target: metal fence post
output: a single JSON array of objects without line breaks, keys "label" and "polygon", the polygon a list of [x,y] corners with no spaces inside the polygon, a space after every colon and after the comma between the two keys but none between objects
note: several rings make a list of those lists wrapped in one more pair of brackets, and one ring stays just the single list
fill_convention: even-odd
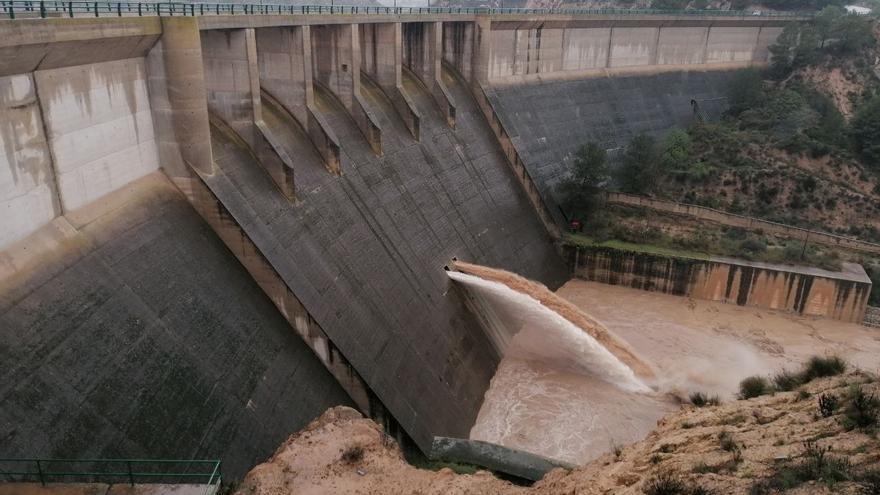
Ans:
[{"label": "metal fence post", "polygon": [[39,476],[41,484],[44,486],[46,485],[45,479],[40,460],[37,460],[36,462]]},{"label": "metal fence post", "polygon": [[130,460],[126,461],[128,470],[129,481],[131,486],[134,487],[134,480],[131,462]]},{"label": "metal fence post", "polygon": [[41,0],[40,3],[40,17],[42,18],[46,18],[47,16],[46,7],[45,9],[45,4],[44,0]]}]

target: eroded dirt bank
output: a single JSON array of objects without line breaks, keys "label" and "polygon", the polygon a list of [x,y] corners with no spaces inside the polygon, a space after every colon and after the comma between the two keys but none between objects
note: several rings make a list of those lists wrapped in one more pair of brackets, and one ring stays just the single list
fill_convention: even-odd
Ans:
[{"label": "eroded dirt bank", "polygon": [[[853,387],[860,385],[866,393],[879,393],[875,376],[856,371],[845,375],[813,381],[794,391],[702,408],[689,407],[665,418],[645,440],[604,456],[573,472],[553,471],[531,488],[516,487],[485,472],[460,476],[447,469],[438,472],[415,469],[404,461],[395,443],[382,434],[378,426],[349,408],[339,407],[330,410],[285,442],[271,459],[253,469],[237,491],[237,495],[274,495],[330,493],[386,494],[520,494],[642,494],[661,475],[666,475],[691,488],[703,488],[705,493],[728,494],[748,493],[756,484],[769,481],[785,469],[794,469],[810,459],[805,453],[804,441],[813,441],[814,449],[827,449],[824,460],[845,461],[844,479],[835,484],[835,493],[859,493],[864,486],[856,483],[868,473],[880,467],[880,442],[873,431],[849,428],[846,413]],[[828,419],[820,415],[816,400],[822,393],[839,397],[841,404]],[[827,481],[805,481],[790,493],[811,494],[830,493]]]}]

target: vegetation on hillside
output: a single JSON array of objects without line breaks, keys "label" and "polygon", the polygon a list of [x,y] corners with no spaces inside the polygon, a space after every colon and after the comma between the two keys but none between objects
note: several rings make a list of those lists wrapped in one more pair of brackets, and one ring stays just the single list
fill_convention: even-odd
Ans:
[{"label": "vegetation on hillside", "polygon": [[[576,217],[596,221],[600,194],[603,187],[710,207],[787,224],[829,232],[880,243],[880,65],[874,67],[880,57],[873,19],[849,14],[837,5],[825,6],[813,22],[788,25],[771,49],[773,63],[765,70],[742,70],[732,79],[728,93],[729,110],[719,122],[698,122],[687,129],[674,129],[661,138],[637,135],[611,167],[596,143],[587,143],[592,155],[602,155],[603,176],[588,189],[573,187],[572,179],[564,181],[560,189],[563,208]],[[645,239],[649,243],[748,258],[833,267],[837,254],[769,238],[755,232],[732,243],[725,232],[714,235],[700,235]],[[859,258],[873,279],[880,285],[880,260]],[[627,241],[630,236],[616,217],[610,238]],[[880,287],[872,295],[874,303],[880,303]]]}]

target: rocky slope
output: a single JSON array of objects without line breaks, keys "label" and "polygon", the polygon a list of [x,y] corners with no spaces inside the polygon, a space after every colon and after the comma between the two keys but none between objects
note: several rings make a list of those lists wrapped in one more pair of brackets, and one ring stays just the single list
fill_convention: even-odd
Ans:
[{"label": "rocky slope", "polygon": [[[556,469],[531,488],[512,485],[482,470],[472,475],[458,475],[446,467],[438,472],[418,469],[406,463],[395,443],[384,435],[376,424],[347,408],[333,408],[288,440],[269,461],[253,469],[238,489],[236,495],[274,495],[322,493],[403,494],[489,493],[578,494],[700,494],[775,493],[789,487],[786,493],[807,494],[840,493],[880,493],[880,442],[875,429],[853,426],[854,390],[859,387],[868,396],[880,397],[875,376],[853,371],[846,375],[817,380],[802,386],[799,390],[700,408],[690,406],[661,420],[650,437],[571,472]],[[838,404],[827,418],[820,413],[818,397],[837,397]]]}]

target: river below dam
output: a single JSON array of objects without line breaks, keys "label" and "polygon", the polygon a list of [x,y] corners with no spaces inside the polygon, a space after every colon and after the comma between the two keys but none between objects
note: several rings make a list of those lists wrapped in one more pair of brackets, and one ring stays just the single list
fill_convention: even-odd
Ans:
[{"label": "river below dam", "polygon": [[645,381],[653,391],[636,391],[598,374],[557,365],[547,351],[536,358],[516,345],[533,345],[535,341],[513,339],[497,370],[471,433],[471,438],[490,442],[581,465],[619,447],[645,438],[662,417],[681,406],[678,399],[696,391],[719,395],[725,401],[734,400],[739,381],[748,375],[771,374],[784,368],[794,369],[814,354],[837,354],[864,370],[877,371],[880,352],[880,332],[853,324],[661,294],[572,279],[555,293],[573,304],[630,347],[635,355],[647,362],[656,373],[653,379]]}]

